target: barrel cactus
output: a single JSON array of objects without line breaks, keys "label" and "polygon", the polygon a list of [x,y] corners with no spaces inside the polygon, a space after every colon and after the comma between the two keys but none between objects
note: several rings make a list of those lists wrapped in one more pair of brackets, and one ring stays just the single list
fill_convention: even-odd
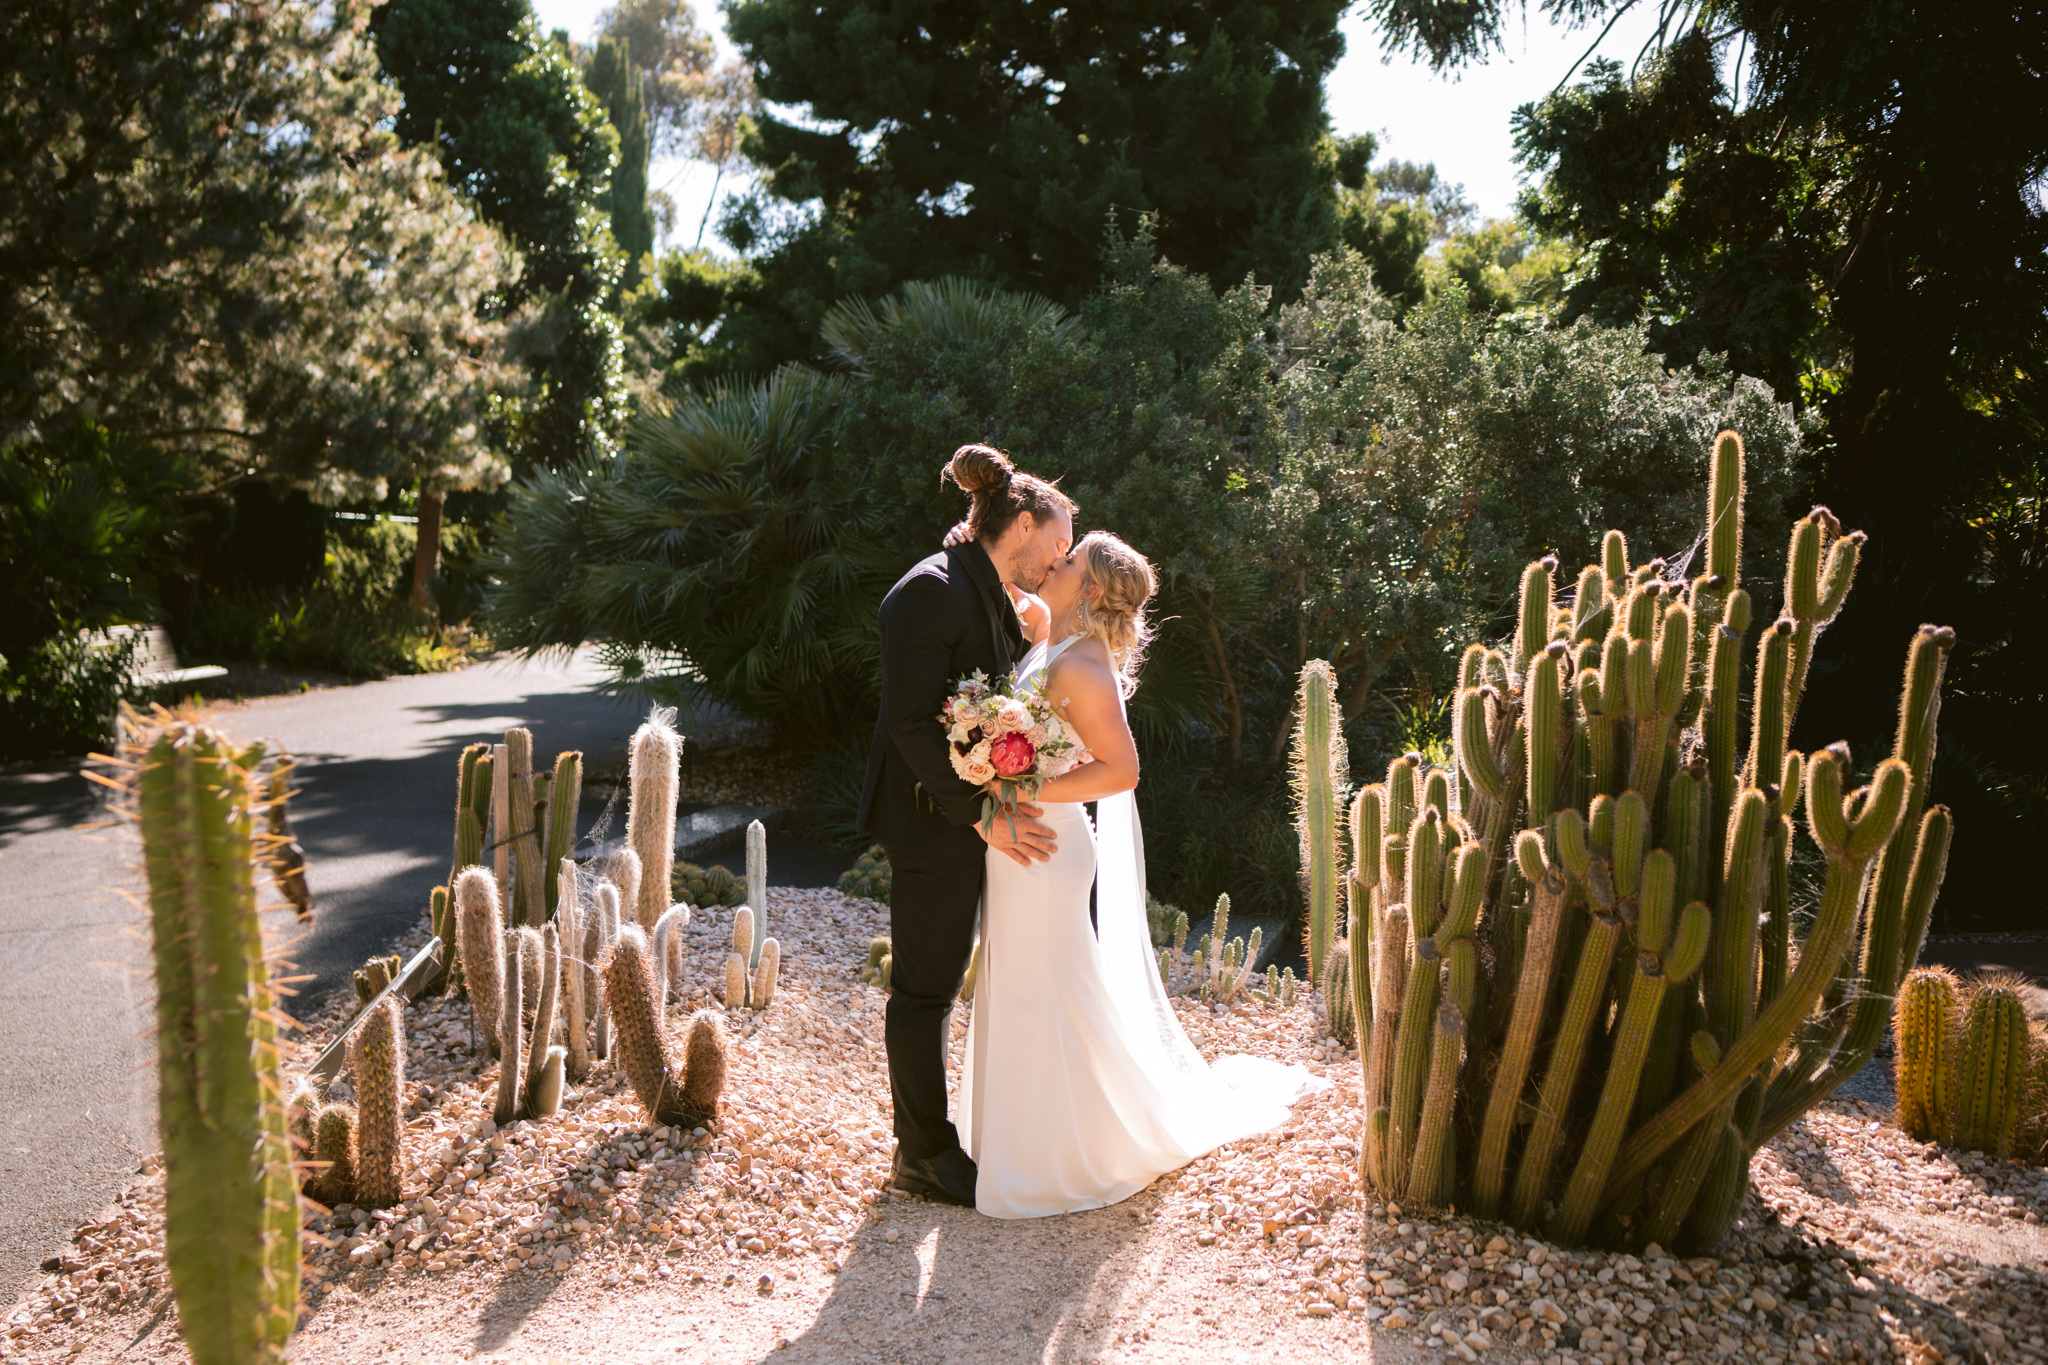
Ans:
[{"label": "barrel cactus", "polygon": [[1919,1141],[1944,1141],[1949,1135],[1953,1118],[1956,1056],[1957,980],[1946,968],[1934,966],[1914,968],[1901,988],[1894,1014],[1896,1063],[1895,1084],[1898,1123],[1905,1132]]},{"label": "barrel cactus", "polygon": [[2024,1098],[2029,1042],[2028,1021],[2018,992],[2006,984],[1983,984],[1973,992],[1965,1013],[1958,1052],[1958,1075],[1954,1121],[1954,1145],[2001,1158],[2009,1157]]},{"label": "barrel cactus", "polygon": [[[1739,582],[1744,452],[1727,431],[1713,445],[1702,571],[1690,577],[1659,560],[1634,565],[1618,532],[1560,595],[1556,560],[1532,562],[1521,578],[1515,632],[1504,649],[1473,644],[1460,661],[1451,770],[1405,754],[1351,803],[1350,932],[1363,1101],[1362,1176],[1383,1197],[1456,1206],[1566,1241],[1706,1249],[1723,1238],[1742,1202],[1750,1155],[1867,1062],[1922,943],[1949,849],[1949,813],[1925,801],[1950,630],[1924,625],[1910,641],[1893,745],[1863,788],[1844,791],[1853,762],[1842,744],[1801,755],[1787,747],[1816,643],[1848,595],[1863,541],[1820,507],[1793,525],[1780,616],[1752,638],[1751,599]],[[1826,866],[1819,905],[1796,940],[1789,874],[1797,816]]]},{"label": "barrel cactus", "polygon": [[298,1194],[277,1041],[278,1008],[257,913],[254,772],[264,752],[190,719],[164,717],[124,751],[124,780],[140,823],[157,994],[158,1097],[165,1172],[165,1253],[185,1342],[198,1365],[283,1360],[296,1321],[300,1265]]}]

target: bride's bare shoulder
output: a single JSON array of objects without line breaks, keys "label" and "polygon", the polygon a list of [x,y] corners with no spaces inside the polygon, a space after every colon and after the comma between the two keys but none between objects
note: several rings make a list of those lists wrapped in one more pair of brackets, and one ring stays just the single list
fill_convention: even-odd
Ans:
[{"label": "bride's bare shoulder", "polygon": [[1115,674],[1107,648],[1102,641],[1091,636],[1078,640],[1064,649],[1053,661],[1047,672],[1048,684],[1067,687],[1100,685],[1114,690],[1116,686]]}]

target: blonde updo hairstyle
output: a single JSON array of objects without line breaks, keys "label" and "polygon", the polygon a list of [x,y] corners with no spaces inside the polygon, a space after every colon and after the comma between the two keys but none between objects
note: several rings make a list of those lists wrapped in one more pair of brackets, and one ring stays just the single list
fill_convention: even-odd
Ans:
[{"label": "blonde updo hairstyle", "polygon": [[1019,470],[1003,452],[979,443],[960,446],[942,470],[942,482],[951,481],[973,500],[967,521],[969,534],[975,540],[994,541],[1000,538],[1022,513],[1029,513],[1038,521],[1045,521],[1061,511],[1071,517],[1077,505],[1051,482]]},{"label": "blonde updo hairstyle", "polygon": [[1121,689],[1126,697],[1135,689],[1139,664],[1153,634],[1146,620],[1146,605],[1157,589],[1156,572],[1141,554],[1113,534],[1098,530],[1086,534],[1073,549],[1087,582],[1098,589],[1092,599],[1085,591],[1073,610],[1079,633],[1101,640],[1107,649]]}]

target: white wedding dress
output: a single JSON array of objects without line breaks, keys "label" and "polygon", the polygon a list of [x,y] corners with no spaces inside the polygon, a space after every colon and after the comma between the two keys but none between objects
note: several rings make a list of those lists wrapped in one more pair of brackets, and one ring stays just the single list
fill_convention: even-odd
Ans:
[{"label": "white wedding dress", "polygon": [[[963,1144],[979,1166],[975,1207],[984,1215],[1002,1218],[1036,1217],[1108,1206],[1222,1144],[1284,1125],[1293,1101],[1325,1085],[1302,1068],[1235,1054],[1206,1066],[1181,1028],[1162,987],[1146,924],[1142,841],[1134,798],[1126,793],[1099,801],[1094,830],[1079,803],[1045,803],[1043,820],[1057,832],[1056,851],[1049,861],[1024,867],[989,850],[980,964],[972,1007],[960,1104]],[[1056,659],[1064,643],[1049,650],[1036,646],[1019,669],[1020,690]],[[1089,890],[1097,875],[1098,933],[1090,928]]]}]

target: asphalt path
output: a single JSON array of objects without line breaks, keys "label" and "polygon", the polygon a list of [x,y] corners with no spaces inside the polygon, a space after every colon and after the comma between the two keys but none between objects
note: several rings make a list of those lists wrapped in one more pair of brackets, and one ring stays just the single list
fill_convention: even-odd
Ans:
[{"label": "asphalt path", "polygon": [[[135,832],[112,820],[76,764],[0,766],[0,1037],[9,1041],[0,1051],[0,1304],[11,1303],[35,1284],[38,1264],[65,1244],[75,1224],[105,1208],[156,1143],[146,920],[127,896],[139,885]],[[582,749],[588,761],[619,757],[640,718],[632,707],[599,691],[603,675],[587,652],[566,658],[487,661],[453,673],[394,679],[216,707],[215,722],[237,738],[275,740],[299,758],[292,811],[318,908],[308,927],[281,910],[265,912],[270,941],[285,944],[296,973],[310,975],[287,1006],[301,1008],[348,981],[348,973],[414,923],[450,867],[458,755],[467,742],[497,739],[511,725],[532,728],[537,762],[548,764],[561,749]],[[824,884],[851,860],[780,836],[771,851],[771,877],[778,884]],[[603,805],[585,802],[580,826],[586,834]]]}]

